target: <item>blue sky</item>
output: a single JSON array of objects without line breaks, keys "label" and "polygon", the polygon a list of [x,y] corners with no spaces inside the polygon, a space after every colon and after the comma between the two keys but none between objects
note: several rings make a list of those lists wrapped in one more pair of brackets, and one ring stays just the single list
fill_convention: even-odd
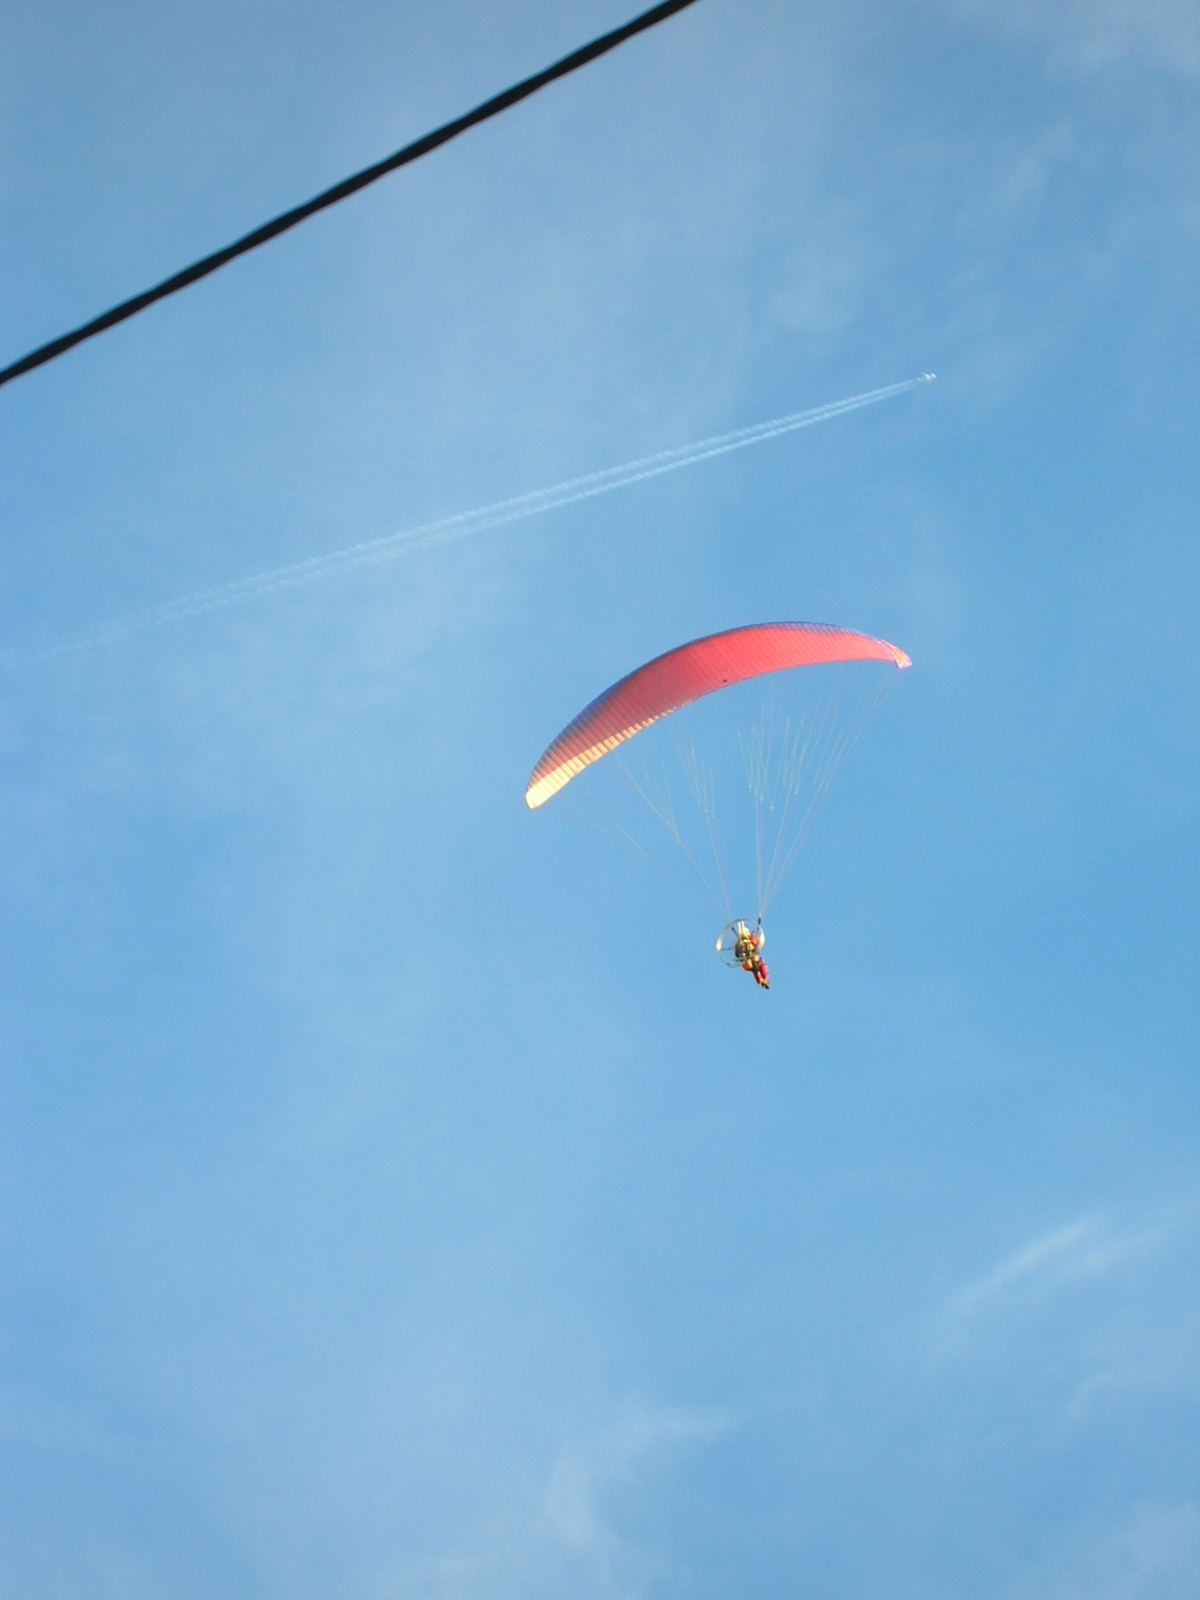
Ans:
[{"label": "blue sky", "polygon": [[[1173,0],[701,4],[650,36],[206,283],[0,393],[0,1595],[109,1597],[828,1597],[832,1600],[1176,1600],[1200,1589],[1200,1174],[1197,1170],[1197,423],[1200,23]],[[14,0],[0,14],[0,342],[8,359],[410,138],[627,15],[609,3],[72,5]],[[615,676],[688,636],[778,615],[832,620],[892,638],[915,658],[832,797],[771,918],[771,995],[719,969],[709,918],[562,808],[525,811],[524,780],[553,733]],[[504,530],[48,660],[40,646],[202,588],[929,369],[937,384],[804,433]]]}]

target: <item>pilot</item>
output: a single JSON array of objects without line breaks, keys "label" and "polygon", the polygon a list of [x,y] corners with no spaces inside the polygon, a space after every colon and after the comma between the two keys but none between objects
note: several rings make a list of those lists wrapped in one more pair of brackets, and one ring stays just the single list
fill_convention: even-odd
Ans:
[{"label": "pilot", "polygon": [[751,973],[757,985],[765,989],[770,987],[768,968],[761,955],[761,947],[764,941],[764,937],[759,929],[752,931],[743,923],[739,923],[737,940],[734,952],[743,970]]}]

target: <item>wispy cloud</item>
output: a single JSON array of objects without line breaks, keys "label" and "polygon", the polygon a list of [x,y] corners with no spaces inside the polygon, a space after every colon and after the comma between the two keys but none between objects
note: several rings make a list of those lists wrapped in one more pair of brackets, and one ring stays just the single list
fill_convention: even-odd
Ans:
[{"label": "wispy cloud", "polygon": [[1008,31],[1044,43],[1062,65],[1083,73],[1096,72],[1128,60],[1139,61],[1188,77],[1200,76],[1200,12],[1192,0],[951,0],[951,9],[979,17]]},{"label": "wispy cloud", "polygon": [[1025,1374],[1036,1351],[1044,1375],[1063,1387],[1065,1414],[1080,1419],[1099,1397],[1136,1389],[1193,1390],[1195,1383],[1195,1302],[1183,1264],[1195,1250],[1198,1207],[1187,1200],[1122,1217],[1106,1212],[1087,1212],[1020,1245],[944,1299],[924,1328],[924,1353],[937,1364],[984,1356],[989,1364],[1019,1350]]},{"label": "wispy cloud", "polygon": [[1193,1503],[1160,1504],[1146,1503],[1137,1506],[1112,1526],[1107,1525],[1076,1534],[1025,1574],[1015,1587],[1013,1600],[1189,1600],[1200,1591],[1200,1507]]},{"label": "wispy cloud", "polygon": [[638,1411],[631,1412],[609,1429],[560,1456],[552,1471],[542,1507],[547,1525],[564,1545],[607,1566],[622,1543],[606,1508],[613,1491],[637,1480],[678,1450],[710,1442],[732,1424],[727,1413],[710,1410]]},{"label": "wispy cloud", "polygon": [[1145,1253],[1157,1243],[1169,1225],[1165,1220],[1115,1224],[1098,1214],[1091,1213],[1036,1238],[997,1263],[991,1270],[959,1292],[951,1302],[951,1311],[961,1318],[1016,1294],[1048,1294],[1072,1283],[1079,1283],[1102,1276],[1132,1256]]},{"label": "wispy cloud", "polygon": [[628,1507],[630,1495],[651,1493],[655,1484],[685,1452],[705,1447],[736,1423],[731,1414],[707,1409],[635,1407],[624,1412],[612,1423],[561,1448],[532,1497],[523,1491],[497,1515],[486,1517],[473,1538],[466,1538],[460,1549],[416,1563],[403,1572],[397,1590],[413,1600],[474,1600],[568,1594],[593,1600],[631,1600],[650,1591],[667,1562],[662,1548],[632,1534],[620,1506]]}]

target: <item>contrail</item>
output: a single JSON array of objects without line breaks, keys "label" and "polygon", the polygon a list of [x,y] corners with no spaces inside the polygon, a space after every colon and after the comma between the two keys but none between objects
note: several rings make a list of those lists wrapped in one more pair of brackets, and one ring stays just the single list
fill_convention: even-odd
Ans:
[{"label": "contrail", "polygon": [[929,373],[825,405],[794,413],[661,452],[478,508],[258,573],[97,624],[71,638],[33,650],[5,653],[6,662],[36,662],[115,642],[142,631],[243,604],[279,590],[305,585],[362,567],[387,562],[550,511],[814,425],[900,395],[934,379]]}]

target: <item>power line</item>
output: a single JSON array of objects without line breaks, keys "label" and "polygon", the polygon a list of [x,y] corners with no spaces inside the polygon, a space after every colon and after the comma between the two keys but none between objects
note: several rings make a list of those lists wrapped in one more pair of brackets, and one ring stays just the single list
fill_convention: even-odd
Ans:
[{"label": "power line", "polygon": [[283,213],[226,246],[202,258],[145,291],[118,304],[79,327],[39,347],[0,370],[0,387],[60,356],[77,345],[130,318],[151,305],[179,291],[396,170],[411,163],[616,48],[629,39],[652,28],[692,4],[696,0],[664,0],[623,25],[600,36],[537,73],[525,79],[388,156]]}]

